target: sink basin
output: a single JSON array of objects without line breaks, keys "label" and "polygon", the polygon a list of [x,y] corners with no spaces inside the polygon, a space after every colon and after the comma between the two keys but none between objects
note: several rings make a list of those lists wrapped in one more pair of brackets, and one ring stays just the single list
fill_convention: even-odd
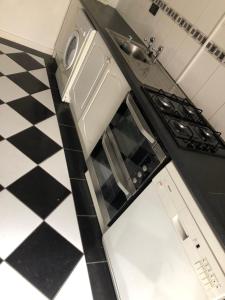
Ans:
[{"label": "sink basin", "polygon": [[131,56],[135,59],[141,61],[145,63],[147,63],[149,62],[149,58],[148,57],[145,53],[145,50],[140,47],[137,45],[131,42],[125,41],[127,42],[120,42],[118,43],[120,47],[126,54]]},{"label": "sink basin", "polygon": [[134,41],[130,37],[126,37],[109,29],[107,29],[108,32],[110,36],[120,49],[123,53],[137,61],[150,65],[151,60],[147,54],[146,52],[146,48],[145,46]]}]

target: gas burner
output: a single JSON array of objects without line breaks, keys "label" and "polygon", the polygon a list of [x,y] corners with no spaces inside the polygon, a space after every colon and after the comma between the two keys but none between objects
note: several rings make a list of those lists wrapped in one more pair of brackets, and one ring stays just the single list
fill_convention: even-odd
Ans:
[{"label": "gas burner", "polygon": [[184,124],[182,121],[172,120],[170,121],[170,125],[172,129],[177,136],[182,136],[180,137],[188,138],[188,139],[192,137],[193,135],[192,130],[187,126],[189,125]]},{"label": "gas burner", "polygon": [[164,110],[167,111],[174,111],[174,106],[172,102],[167,98],[165,97],[161,98],[159,98],[158,102],[159,100],[159,103],[160,109],[164,111]]},{"label": "gas burner", "polygon": [[188,115],[195,116],[196,114],[196,109],[194,107],[185,105],[184,107],[183,105],[183,108],[184,112]]},{"label": "gas burner", "polygon": [[199,136],[200,136],[203,141],[211,141],[211,142],[216,140],[215,134],[214,133],[211,129],[204,127],[196,127],[197,132]]},{"label": "gas burner", "polygon": [[190,105],[183,105],[182,108],[182,112],[184,113],[184,117],[187,118],[192,121],[199,123],[204,124],[204,122],[201,116],[202,111],[201,110],[194,107]]}]

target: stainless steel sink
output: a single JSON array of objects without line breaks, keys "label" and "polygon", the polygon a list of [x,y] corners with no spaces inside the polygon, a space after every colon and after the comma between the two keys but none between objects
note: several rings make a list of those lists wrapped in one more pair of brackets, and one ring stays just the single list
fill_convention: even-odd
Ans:
[{"label": "stainless steel sink", "polygon": [[154,64],[152,60],[147,54],[147,49],[145,45],[137,42],[129,38],[107,28],[107,31],[112,40],[125,59],[128,65],[140,83],[159,89],[163,89],[165,91],[176,95],[184,98],[185,96],[181,90],[176,84],[160,63],[159,64],[158,59]]},{"label": "stainless steel sink", "polygon": [[126,54],[131,56],[135,59],[141,61],[145,63],[149,63],[150,61],[149,57],[145,53],[146,50],[137,45],[132,42],[126,41],[127,42],[123,41],[125,42],[119,42],[120,49],[122,49]]},{"label": "stainless steel sink", "polygon": [[128,40],[130,39],[112,31],[109,31],[110,35],[114,38],[113,39],[122,51],[128,56],[136,60],[146,64],[149,64],[151,61],[147,54],[146,49],[144,46],[132,40]]}]

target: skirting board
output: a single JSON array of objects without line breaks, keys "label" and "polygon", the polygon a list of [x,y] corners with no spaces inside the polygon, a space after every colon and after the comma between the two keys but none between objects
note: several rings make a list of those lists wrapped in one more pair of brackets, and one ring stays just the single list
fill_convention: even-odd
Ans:
[{"label": "skirting board", "polygon": [[21,44],[25,46],[39,51],[47,54],[52,55],[53,53],[53,49],[51,48],[46,47],[37,43],[33,41],[28,40],[24,38],[2,30],[0,30],[0,37],[1,37],[8,40]]}]

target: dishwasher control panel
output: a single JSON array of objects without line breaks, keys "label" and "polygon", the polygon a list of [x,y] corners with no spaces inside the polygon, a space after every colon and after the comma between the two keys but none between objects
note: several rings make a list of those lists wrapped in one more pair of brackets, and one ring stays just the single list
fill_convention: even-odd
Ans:
[{"label": "dishwasher control panel", "polygon": [[157,191],[170,219],[173,226],[178,235],[178,237],[181,241],[187,256],[199,280],[207,295],[208,299],[213,300],[225,300],[225,273],[208,244],[207,239],[202,233],[198,225],[198,223],[194,218],[191,211],[188,206],[185,197],[187,196],[180,192],[178,183],[168,171],[165,167],[153,180],[156,186]]},{"label": "dishwasher control panel", "polygon": [[196,273],[197,273],[203,285],[206,290],[213,288],[214,290],[214,288],[218,289],[221,288],[221,285],[218,280],[215,273],[213,271],[211,266],[206,257],[198,261],[194,264],[195,266]]}]

